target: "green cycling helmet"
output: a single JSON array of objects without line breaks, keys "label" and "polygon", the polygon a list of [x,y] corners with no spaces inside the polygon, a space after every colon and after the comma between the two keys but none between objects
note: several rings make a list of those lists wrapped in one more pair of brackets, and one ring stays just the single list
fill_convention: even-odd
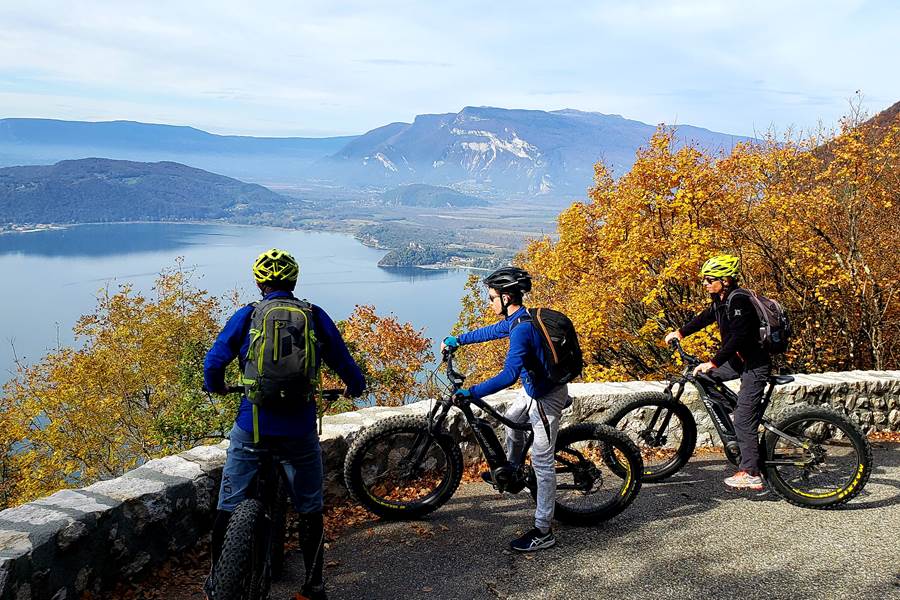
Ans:
[{"label": "green cycling helmet", "polygon": [[719,278],[728,277],[736,277],[738,273],[740,263],[740,259],[735,256],[727,254],[721,254],[709,258],[702,266],[700,272],[701,277],[707,276]]},{"label": "green cycling helmet", "polygon": [[296,282],[299,274],[299,265],[291,254],[283,250],[273,248],[259,255],[253,265],[253,272],[256,282],[260,283],[279,282]]}]

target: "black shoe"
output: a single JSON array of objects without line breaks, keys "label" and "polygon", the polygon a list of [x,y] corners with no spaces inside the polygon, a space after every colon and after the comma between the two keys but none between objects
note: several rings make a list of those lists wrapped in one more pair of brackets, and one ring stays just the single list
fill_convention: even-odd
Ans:
[{"label": "black shoe", "polygon": [[327,597],[324,585],[314,586],[306,583],[301,589],[300,596],[309,600],[327,600]]},{"label": "black shoe", "polygon": [[510,549],[520,552],[529,552],[536,551],[552,547],[557,542],[551,529],[545,534],[535,527],[521,537],[510,542]]}]

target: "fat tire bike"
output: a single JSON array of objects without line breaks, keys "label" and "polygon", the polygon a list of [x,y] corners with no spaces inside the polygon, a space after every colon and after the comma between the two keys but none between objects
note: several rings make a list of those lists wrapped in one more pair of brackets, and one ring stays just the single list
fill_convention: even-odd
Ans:
[{"label": "fat tire bike", "polygon": [[[372,512],[386,519],[417,519],[437,509],[450,499],[460,484],[464,466],[459,444],[444,426],[450,409],[459,409],[486,458],[495,487],[501,492],[517,493],[527,488],[536,499],[537,485],[533,469],[524,460],[535,437],[530,422],[518,423],[506,418],[481,399],[460,397],[456,394],[466,378],[453,368],[453,351],[444,351],[449,394],[436,402],[427,415],[390,417],[360,432],[348,451],[344,467],[345,482],[353,497]],[[624,434],[600,423],[582,423],[563,428],[558,432],[555,451],[557,484],[555,515],[563,523],[587,525],[610,519],[630,505],[639,492],[643,467],[638,447]],[[474,416],[473,405],[500,423],[526,433],[523,451],[516,462],[509,461],[490,421]],[[615,457],[615,469],[611,469],[604,461],[604,456]]]},{"label": "fat tire bike", "polygon": [[[768,486],[789,503],[803,507],[822,509],[834,508],[847,502],[860,493],[868,480],[872,467],[872,449],[863,432],[841,413],[829,407],[798,405],[784,409],[774,421],[765,416],[776,386],[793,382],[795,377],[787,375],[771,375],[762,400],[762,430],[759,437],[761,473]],[[640,448],[644,463],[643,478],[644,482],[660,482],[681,470],[693,454],[697,439],[697,425],[691,410],[679,400],[688,382],[695,387],[724,447],[726,458],[734,465],[740,464],[740,451],[731,417],[737,405],[737,395],[720,380],[709,374],[693,374],[693,369],[701,363],[700,359],[685,352],[680,343],[674,339],[673,344],[685,366],[681,375],[670,379],[663,392],[644,392],[621,400],[610,408],[606,423],[628,434]]]},{"label": "fat tire bike", "polygon": [[[264,600],[268,599],[271,582],[281,576],[284,566],[286,531],[286,518],[288,503],[287,480],[281,465],[282,457],[276,449],[269,447],[265,437],[261,437],[259,442],[248,446],[244,449],[256,457],[259,465],[255,477],[248,490],[247,498],[238,504],[228,522],[220,555],[213,569],[210,592],[212,600]],[[327,401],[332,401],[344,393],[344,389],[326,389],[319,392],[320,397]],[[245,390],[240,386],[230,386],[227,393],[239,393]]]}]

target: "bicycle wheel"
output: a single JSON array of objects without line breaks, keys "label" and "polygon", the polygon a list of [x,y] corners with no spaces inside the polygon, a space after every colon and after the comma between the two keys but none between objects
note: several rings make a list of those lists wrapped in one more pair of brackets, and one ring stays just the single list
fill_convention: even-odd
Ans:
[{"label": "bicycle wheel", "polygon": [[609,415],[605,421],[608,425],[626,433],[639,449],[643,460],[643,472],[642,479],[646,482],[656,482],[666,479],[683,468],[694,452],[697,436],[696,422],[690,410],[684,405],[659,392],[644,392],[615,403],[608,411]]},{"label": "bicycle wheel", "polygon": [[443,433],[433,436],[428,431],[427,417],[399,416],[386,419],[363,431],[356,439],[347,453],[344,470],[345,482],[353,497],[377,515],[392,519],[412,519],[420,517],[438,508],[450,498],[460,483],[463,467],[462,453],[452,437]]},{"label": "bicycle wheel", "polygon": [[268,577],[265,571],[266,554],[268,545],[262,534],[262,523],[265,517],[262,503],[254,499],[247,499],[240,503],[233,513],[229,521],[219,559],[214,568],[213,587],[215,600],[262,600],[267,596],[269,585]]},{"label": "bicycle wheel", "polygon": [[872,467],[872,449],[861,430],[837,411],[824,407],[797,406],[783,412],[773,426],[796,441],[768,430],[764,436],[765,475],[770,486],[789,503],[799,506],[822,509],[833,508],[847,502],[860,492],[868,480]]},{"label": "bicycle wheel", "polygon": [[[642,459],[637,447],[625,434],[603,424],[582,423],[568,427],[560,431],[557,438],[555,455],[556,461],[557,485],[555,515],[561,521],[569,524],[588,525],[610,519],[624,510],[636,498],[641,486]],[[614,454],[619,469],[611,469],[604,459],[606,453]]]}]

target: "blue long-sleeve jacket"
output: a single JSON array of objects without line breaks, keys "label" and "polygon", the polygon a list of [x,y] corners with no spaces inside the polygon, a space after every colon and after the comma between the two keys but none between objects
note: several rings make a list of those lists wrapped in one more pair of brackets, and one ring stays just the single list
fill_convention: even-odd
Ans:
[{"label": "blue long-sleeve jacket", "polygon": [[517,319],[528,316],[526,309],[522,306],[519,310],[494,324],[465,333],[457,337],[460,344],[472,344],[509,337],[510,345],[503,369],[495,376],[470,388],[472,395],[479,398],[492,394],[511,386],[520,378],[527,394],[536,399],[542,397],[556,385],[547,378],[543,345],[539,333],[530,321],[522,322],[512,328]]},{"label": "blue long-sleeve jacket", "polygon": [[[206,389],[215,390],[225,388],[224,373],[228,364],[237,357],[242,371],[250,342],[249,329],[254,306],[248,305],[238,310],[228,321],[205,357],[204,366],[204,382]],[[316,355],[318,360],[322,360],[337,373],[346,385],[351,396],[359,396],[365,389],[365,380],[358,366],[354,361],[332,319],[320,307],[313,305],[313,325],[320,348]],[[316,405],[312,402],[302,402],[294,412],[280,410],[276,416],[262,408],[258,408],[258,425],[260,435],[291,436],[304,436],[316,428]],[[252,404],[243,396],[235,424],[246,432],[253,432]],[[266,295],[264,299],[294,296],[290,292],[278,291]]]}]

